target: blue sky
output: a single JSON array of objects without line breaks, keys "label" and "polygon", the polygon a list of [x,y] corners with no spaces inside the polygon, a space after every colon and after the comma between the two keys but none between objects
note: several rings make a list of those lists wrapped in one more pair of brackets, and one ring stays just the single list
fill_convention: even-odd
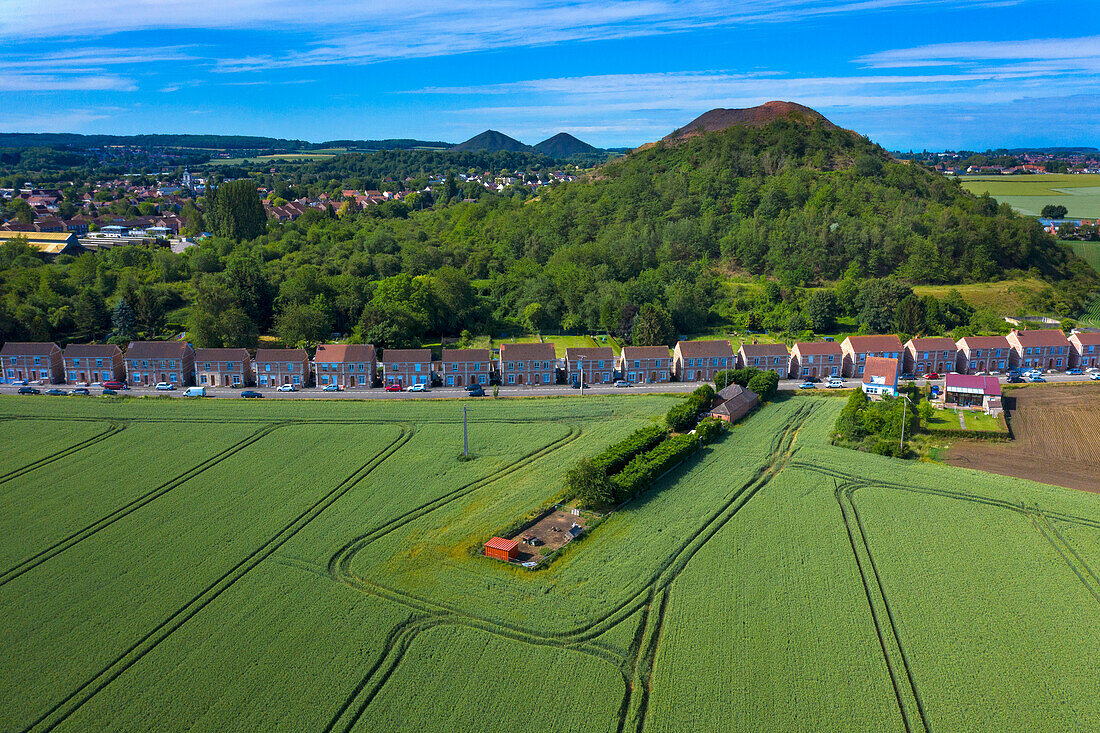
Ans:
[{"label": "blue sky", "polygon": [[988,146],[1100,145],[1100,0],[567,0],[424,0],[290,3],[280,0],[56,0],[50,3],[0,0],[0,130],[131,134],[155,132],[252,134],[311,140],[409,137],[458,142],[490,127],[532,144],[563,130],[600,146],[632,146],[656,139],[712,107],[748,107],[773,99],[801,102],[891,149],[984,148]]}]

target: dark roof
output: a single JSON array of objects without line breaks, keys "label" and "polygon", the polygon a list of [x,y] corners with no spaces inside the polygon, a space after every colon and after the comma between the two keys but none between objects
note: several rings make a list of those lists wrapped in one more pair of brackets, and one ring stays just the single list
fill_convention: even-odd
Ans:
[{"label": "dark roof", "polygon": [[491,358],[491,351],[488,349],[442,349],[441,362],[445,363],[460,362],[488,362]]},{"label": "dark roof", "polygon": [[934,351],[957,350],[956,344],[950,337],[913,337],[906,345],[907,347],[911,345],[915,351]]},{"label": "dark roof", "polygon": [[257,349],[256,354],[255,361],[260,362],[267,362],[278,361],[295,362],[308,360],[308,354],[305,349],[297,348],[299,349]]},{"label": "dark roof", "polygon": [[670,353],[668,348],[664,346],[625,346],[622,350],[622,358],[631,360],[636,359],[666,359],[670,357]]},{"label": "dark roof", "polygon": [[968,336],[961,339],[957,342],[957,346],[962,350],[1001,348],[1008,348],[1009,344],[1005,336]]},{"label": "dark roof", "polygon": [[688,357],[692,358],[701,357],[711,357],[732,356],[734,352],[728,340],[709,340],[707,341],[678,341],[677,347],[683,357]]},{"label": "dark roof", "polygon": [[734,384],[726,387],[716,395],[715,404],[709,412],[713,415],[725,415],[732,421],[739,419],[759,403],[759,396],[754,392]]},{"label": "dark roof", "polygon": [[[895,358],[867,357],[862,382],[866,384],[882,384],[896,388],[898,379],[899,360]],[[882,378],[885,382],[874,382],[875,377]]]},{"label": "dark roof", "polygon": [[383,360],[387,362],[431,362],[431,349],[386,349],[383,354]]},{"label": "dark roof", "polygon": [[7,342],[0,351],[0,355],[9,356],[37,356],[50,355],[53,351],[61,349],[55,343],[49,342]]},{"label": "dark roof", "polygon": [[132,359],[136,358],[143,359],[182,358],[186,353],[189,345],[186,341],[136,341],[130,342],[126,350],[126,358]]},{"label": "dark roof", "polygon": [[554,360],[556,356],[553,343],[508,343],[500,345],[501,360],[523,361],[532,360]]},{"label": "dark roof", "polygon": [[897,335],[864,335],[862,336],[850,336],[845,339],[854,352],[858,353],[875,352],[897,352],[901,351],[902,345]]},{"label": "dark roof", "polygon": [[376,360],[376,354],[375,347],[370,344],[318,344],[313,361],[344,363],[349,362],[372,362]]},{"label": "dark roof", "polygon": [[71,344],[64,347],[63,354],[65,358],[84,358],[89,357],[98,358],[107,357],[112,358],[117,355],[121,355],[121,350],[116,344]]},{"label": "dark roof", "polygon": [[586,361],[601,360],[614,361],[615,357],[612,347],[571,347],[566,349],[565,356],[567,362],[572,363],[578,360],[582,359]]},{"label": "dark roof", "polygon": [[243,348],[201,348],[195,350],[195,361],[239,361],[243,362],[251,359],[248,351]]}]

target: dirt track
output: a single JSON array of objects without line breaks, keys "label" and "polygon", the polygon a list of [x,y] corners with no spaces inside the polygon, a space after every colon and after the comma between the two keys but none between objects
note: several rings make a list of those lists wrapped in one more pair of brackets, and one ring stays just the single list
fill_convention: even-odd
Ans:
[{"label": "dirt track", "polygon": [[1032,386],[1006,392],[1005,402],[1014,439],[1007,443],[992,443],[980,441],[960,441],[953,446],[944,461],[949,464],[1078,489],[1100,493],[1100,433],[1097,429],[1096,417],[1100,412],[1100,386],[1093,384],[1068,386]]}]

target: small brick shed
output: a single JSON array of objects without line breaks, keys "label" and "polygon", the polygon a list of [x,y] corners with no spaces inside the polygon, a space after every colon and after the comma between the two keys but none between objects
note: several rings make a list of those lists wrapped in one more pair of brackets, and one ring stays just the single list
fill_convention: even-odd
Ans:
[{"label": "small brick shed", "polygon": [[485,543],[484,547],[485,555],[488,557],[506,561],[513,561],[518,557],[519,543],[515,540],[498,537],[494,537]]}]

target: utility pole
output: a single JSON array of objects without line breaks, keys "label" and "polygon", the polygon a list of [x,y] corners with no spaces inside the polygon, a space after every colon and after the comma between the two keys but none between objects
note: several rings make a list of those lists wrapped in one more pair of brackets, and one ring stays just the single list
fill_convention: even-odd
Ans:
[{"label": "utility pole", "polygon": [[463,409],[463,452],[464,458],[469,458],[468,443],[467,418],[467,405],[463,404]]},{"label": "utility pole", "polygon": [[580,396],[583,396],[584,384],[584,378],[583,359],[579,359],[578,363],[580,374]]},{"label": "utility pole", "polygon": [[[903,403],[903,416],[901,438],[899,444],[899,456],[903,452],[906,418],[908,409],[905,403]],[[903,393],[898,393],[902,396],[906,403],[911,403],[907,395]]]}]

